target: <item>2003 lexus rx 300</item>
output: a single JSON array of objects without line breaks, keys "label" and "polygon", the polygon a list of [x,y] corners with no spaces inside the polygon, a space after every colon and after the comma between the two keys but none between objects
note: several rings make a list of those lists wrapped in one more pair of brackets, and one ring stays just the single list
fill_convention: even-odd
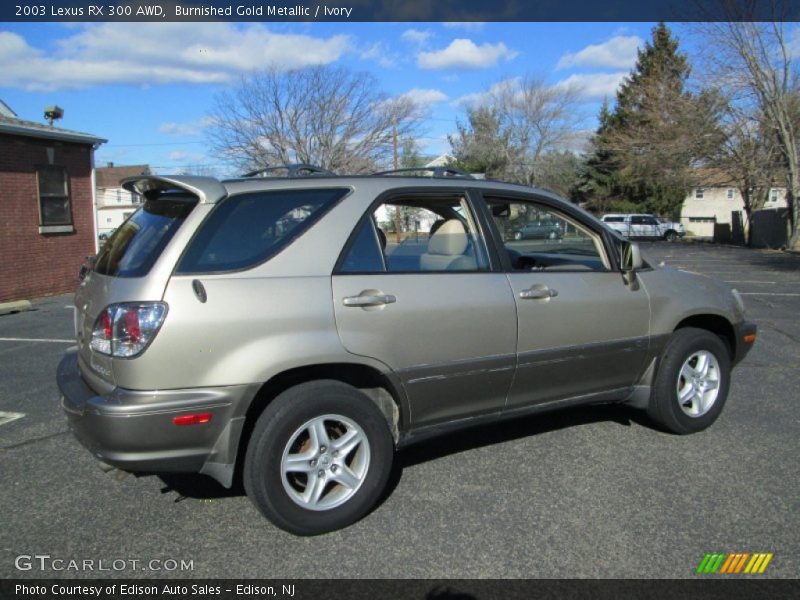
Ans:
[{"label": "2003 lexus rx 300", "polygon": [[[456,429],[566,406],[620,401],[644,409],[661,428],[680,434],[702,431],[717,419],[727,398],[732,367],[745,356],[755,338],[755,326],[747,322],[739,293],[710,278],[648,264],[633,245],[580,209],[550,193],[516,185],[477,180],[439,169],[431,176],[333,176],[309,168],[278,177],[255,176],[221,182],[211,178],[142,176],[124,184],[145,198],[143,206],[114,233],[86,273],[75,298],[77,347],[68,351],[57,370],[62,402],[76,437],[101,461],[128,471],[204,473],[228,487],[240,471],[247,494],[266,517],[280,527],[303,536],[347,526],[367,513],[385,488],[395,450],[413,441]],[[514,239],[527,222],[554,222],[561,234],[554,239]]]}]

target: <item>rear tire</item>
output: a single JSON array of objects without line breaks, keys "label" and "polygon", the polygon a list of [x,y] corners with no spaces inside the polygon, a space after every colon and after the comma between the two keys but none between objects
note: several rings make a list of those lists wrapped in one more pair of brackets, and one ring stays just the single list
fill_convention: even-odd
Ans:
[{"label": "rear tire", "polygon": [[355,388],[337,381],[323,380],[298,385],[284,392],[274,399],[257,420],[247,448],[243,473],[244,486],[248,496],[264,515],[278,527],[298,535],[317,535],[345,527],[362,518],[378,501],[387,483],[394,454],[393,440],[386,418],[372,401]]},{"label": "rear tire", "polygon": [[707,330],[695,328],[682,328],[673,333],[663,352],[653,386],[647,412],[651,419],[666,430],[678,434],[687,434],[700,431],[710,426],[720,414],[727,398],[730,380],[730,353],[725,343],[717,336]]}]

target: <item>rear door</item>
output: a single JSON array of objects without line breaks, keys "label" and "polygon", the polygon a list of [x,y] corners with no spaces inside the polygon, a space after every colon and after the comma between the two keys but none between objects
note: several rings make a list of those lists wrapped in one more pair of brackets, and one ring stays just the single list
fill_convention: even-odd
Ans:
[{"label": "rear door", "polygon": [[349,352],[377,359],[392,369],[402,381],[409,399],[412,424],[417,425],[503,409],[514,372],[517,327],[515,303],[506,277],[490,259],[480,225],[461,190],[444,193],[412,192],[377,204],[363,217],[342,256],[333,277],[333,296],[337,326],[342,343]]},{"label": "rear door", "polygon": [[[642,371],[649,341],[649,300],[643,287],[626,285],[619,271],[614,270],[612,258],[606,250],[602,234],[573,213],[559,209],[557,205],[536,198],[491,196],[486,195],[486,206],[496,224],[495,234],[507,257],[506,266],[518,313],[518,365],[507,405],[513,407],[604,394],[629,388],[637,381]],[[515,240],[501,233],[509,230],[509,223],[544,218],[560,222],[564,236],[556,240]]]}]

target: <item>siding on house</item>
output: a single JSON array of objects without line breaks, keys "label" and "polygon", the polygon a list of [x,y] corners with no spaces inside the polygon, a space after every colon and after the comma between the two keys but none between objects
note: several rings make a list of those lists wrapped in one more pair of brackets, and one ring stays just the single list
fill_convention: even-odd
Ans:
[{"label": "siding on house", "polygon": [[150,173],[149,165],[115,166],[110,164],[106,167],[100,167],[96,169],[96,187],[98,235],[108,233],[117,228],[134,212],[141,206],[142,198],[138,195],[121,188],[121,181],[128,177]]},{"label": "siding on house", "polygon": [[[681,222],[688,234],[697,237],[710,238],[714,237],[715,224],[732,225],[732,212],[739,211],[744,212],[744,201],[740,192],[737,188],[727,187],[710,187],[702,188],[698,187],[692,189],[683,202],[681,213]],[[786,207],[786,190],[782,188],[772,188],[769,198],[764,208],[768,209]]]}]

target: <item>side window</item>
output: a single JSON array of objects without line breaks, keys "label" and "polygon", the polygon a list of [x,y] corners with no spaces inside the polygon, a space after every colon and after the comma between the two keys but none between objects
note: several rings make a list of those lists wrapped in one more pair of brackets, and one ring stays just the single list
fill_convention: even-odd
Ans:
[{"label": "side window", "polygon": [[340,273],[371,273],[385,271],[383,251],[386,241],[385,234],[376,231],[372,217],[363,220],[355,237],[339,268]]},{"label": "side window", "polygon": [[457,271],[467,272],[488,271],[490,267],[487,252],[472,215],[463,196],[411,196],[393,199],[378,206],[368,218],[363,220],[351,246],[340,263],[339,272],[386,272],[403,273]]},{"label": "side window", "polygon": [[651,217],[644,217],[643,220],[644,224],[649,225],[658,225],[658,221],[655,218]]},{"label": "side window", "polygon": [[640,216],[632,216],[631,219],[631,224],[636,225],[645,224],[645,218]]},{"label": "side window", "polygon": [[238,194],[224,200],[213,210],[192,241],[178,264],[177,273],[184,274],[229,271],[250,268],[278,253],[306,230],[347,193],[346,189],[321,189],[287,190]]},{"label": "side window", "polygon": [[558,270],[605,271],[610,268],[600,237],[588,228],[571,217],[550,207],[531,201],[488,197],[486,201],[500,234],[513,269],[517,271],[542,270],[552,271]]}]

